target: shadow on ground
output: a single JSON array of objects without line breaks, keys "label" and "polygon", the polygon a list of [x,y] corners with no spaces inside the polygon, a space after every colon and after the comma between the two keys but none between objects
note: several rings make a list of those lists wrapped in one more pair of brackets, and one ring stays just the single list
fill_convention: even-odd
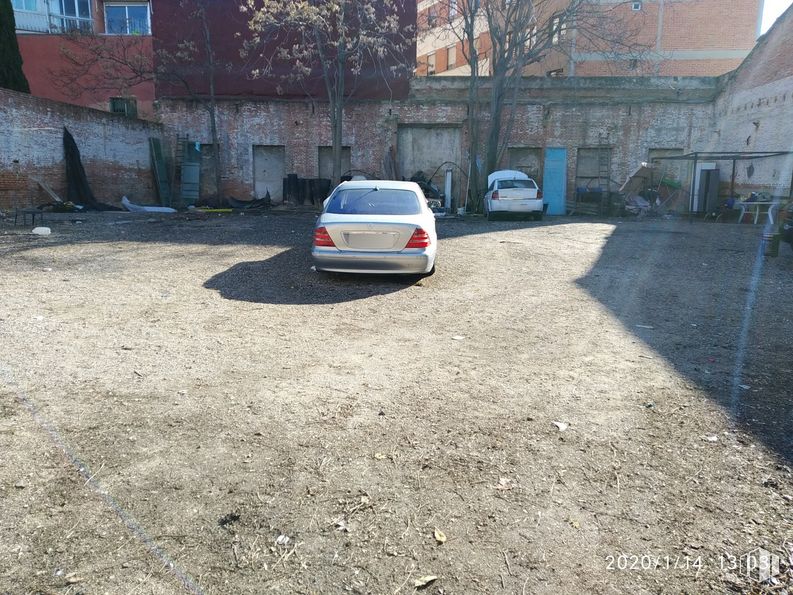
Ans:
[{"label": "shadow on ground", "polygon": [[263,261],[241,262],[212,277],[204,284],[205,288],[216,290],[226,299],[249,302],[288,305],[330,304],[353,301],[400,291],[416,283],[421,278],[414,275],[360,275],[324,273],[313,270],[308,248],[302,246],[291,248]]},{"label": "shadow on ground", "polygon": [[651,347],[680,373],[703,389],[730,414],[737,424],[789,461],[793,462],[793,327],[789,297],[793,292],[793,254],[785,245],[779,258],[764,257],[759,242],[760,228],[699,224],[652,224],[620,225],[615,228],[596,264],[578,284],[609,309],[627,329]]}]

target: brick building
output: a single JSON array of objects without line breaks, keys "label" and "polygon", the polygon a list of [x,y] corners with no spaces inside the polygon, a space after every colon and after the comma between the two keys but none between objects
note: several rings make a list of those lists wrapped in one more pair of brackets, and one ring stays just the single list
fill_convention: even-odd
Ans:
[{"label": "brick building", "polygon": [[[501,165],[526,170],[544,184],[545,164],[550,150],[564,155],[563,171],[568,196],[572,195],[593,161],[605,161],[608,179],[622,181],[639,163],[660,156],[698,151],[790,151],[793,134],[793,54],[788,50],[793,33],[793,7],[770,29],[736,71],[720,77],[528,77],[524,80],[514,126]],[[10,134],[0,135],[0,208],[35,204],[43,199],[28,176],[37,174],[52,181],[57,192],[62,181],[61,125],[70,126],[83,153],[88,174],[99,199],[115,203],[123,193],[141,202],[154,201],[146,139],[152,135],[167,143],[184,134],[202,146],[212,142],[204,109],[188,99],[174,98],[159,100],[157,125],[5,91],[0,92],[0,122]],[[455,77],[421,77],[411,82],[409,95],[401,99],[372,99],[353,102],[346,111],[343,142],[351,168],[381,176],[386,156],[393,146],[401,175],[408,176],[420,168],[441,182],[447,161],[454,164],[453,195],[458,202],[465,193],[465,173],[468,169],[466,79]],[[326,103],[301,99],[254,99],[244,96],[223,98],[218,105],[219,140],[223,148],[222,173],[225,194],[240,198],[259,197],[270,187],[276,193],[282,178],[291,172],[307,178],[322,177],[330,136]],[[737,191],[762,190],[785,196],[790,192],[793,159],[788,155],[738,164],[736,174]],[[730,170],[721,166],[723,188],[729,185]],[[684,167],[679,178],[684,187],[690,183],[690,174]],[[485,130],[490,123],[484,118],[479,124]]]},{"label": "brick building", "polygon": [[[17,38],[23,60],[23,69],[31,88],[31,93],[35,96],[114,112],[147,117],[153,115],[154,83],[148,82],[127,86],[108,78],[105,85],[86,84],[85,90],[68,84],[71,54],[78,62],[84,57],[86,62],[91,58],[80,54],[86,52],[86,46],[69,42],[77,32],[97,37],[97,43],[118,47],[118,52],[139,52],[150,60],[153,56],[151,32],[151,6],[147,0],[118,1],[112,0],[12,0],[17,31]],[[101,65],[96,65],[96,74],[100,74]]]},{"label": "brick building", "polygon": [[[562,25],[560,50],[551,49],[541,62],[527,67],[525,75],[547,76],[717,76],[735,69],[750,52],[760,34],[763,0],[638,0],[631,2],[619,2],[615,0],[594,0],[593,5],[608,14],[606,18],[620,20],[626,30],[637,31],[634,40],[643,49],[639,58],[635,52],[621,56],[597,51],[582,39],[576,40],[576,29]],[[451,29],[450,23],[459,29],[459,20],[449,19],[449,10],[458,11],[457,0],[422,0],[417,6],[420,31],[417,47],[417,75],[465,76],[469,71],[458,36]],[[480,70],[486,74],[489,68],[488,53],[492,46],[487,25],[481,21],[477,23],[477,47],[481,55]],[[565,9],[564,0],[541,3],[546,15],[538,15],[536,27],[551,27],[555,17]]]}]

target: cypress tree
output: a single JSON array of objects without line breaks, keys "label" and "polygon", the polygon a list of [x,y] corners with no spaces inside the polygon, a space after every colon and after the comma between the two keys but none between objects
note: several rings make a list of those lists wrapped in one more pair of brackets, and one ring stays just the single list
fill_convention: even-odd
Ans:
[{"label": "cypress tree", "polygon": [[30,93],[29,85],[22,68],[22,59],[17,41],[15,20],[11,0],[0,0],[0,87],[22,92]]}]

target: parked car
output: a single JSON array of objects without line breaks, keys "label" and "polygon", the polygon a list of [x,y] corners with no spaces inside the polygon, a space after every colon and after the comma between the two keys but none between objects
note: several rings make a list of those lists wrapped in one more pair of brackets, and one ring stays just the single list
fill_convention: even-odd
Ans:
[{"label": "parked car", "polygon": [[420,187],[414,182],[368,180],[342,182],[324,202],[323,212],[318,219],[314,230],[312,256],[317,270],[339,272],[430,274],[434,271],[437,248],[435,218]]},{"label": "parked car", "polygon": [[792,250],[793,248],[793,202],[789,202],[782,210],[781,223],[782,240],[790,244]]},{"label": "parked car", "polygon": [[542,219],[544,209],[541,191],[535,181],[523,172],[512,170],[500,170],[492,173],[488,176],[488,190],[485,196],[484,203],[485,213],[489,219],[500,213],[523,213],[531,215],[536,221]]}]

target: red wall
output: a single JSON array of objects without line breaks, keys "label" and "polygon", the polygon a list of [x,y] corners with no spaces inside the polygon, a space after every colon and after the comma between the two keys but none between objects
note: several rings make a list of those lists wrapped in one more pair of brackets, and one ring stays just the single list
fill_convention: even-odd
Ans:
[{"label": "red wall", "polygon": [[[273,75],[268,78],[251,78],[252,70],[262,65],[263,59],[244,58],[240,56],[243,40],[250,37],[246,15],[239,11],[239,2],[228,0],[217,0],[208,4],[209,25],[217,60],[228,67],[216,69],[216,95],[223,97],[235,97],[306,98],[305,86],[311,95],[320,98],[325,96],[324,85],[319,77],[305,82],[303,86],[290,84],[284,78],[292,72],[292,65],[283,62],[273,64]],[[156,52],[164,51],[172,55],[179,51],[179,45],[191,40],[197,48],[204,48],[200,19],[191,16],[190,1],[183,4],[179,2],[157,2],[151,19]],[[393,77],[385,84],[383,74],[369,66],[358,79],[355,97],[361,99],[398,99],[406,97],[409,91],[408,76]],[[184,76],[195,94],[208,95],[208,79],[203,55],[199,52],[190,68],[179,68],[179,74]],[[189,97],[183,85],[170,84],[166,81],[157,81],[157,97]],[[416,28],[416,0],[402,0],[401,26]],[[294,43],[286,38],[270,44],[263,53],[268,56],[275,55],[278,45]],[[403,59],[413,65],[416,49],[414,44],[406,49]],[[351,76],[346,88],[353,86]]]},{"label": "red wall", "polygon": [[[29,82],[32,95],[77,105],[105,110],[109,110],[109,98],[113,96],[133,96],[137,97],[138,113],[140,117],[153,117],[154,86],[152,82],[136,85],[125,92],[121,89],[111,89],[91,91],[82,91],[78,89],[70,92],[59,87],[57,73],[63,71],[69,63],[61,51],[67,42],[63,37],[56,35],[18,34],[17,38],[23,60],[23,70]],[[140,47],[150,55],[153,53],[151,37],[140,38]],[[122,38],[109,37],[101,39],[111,43]]]}]

